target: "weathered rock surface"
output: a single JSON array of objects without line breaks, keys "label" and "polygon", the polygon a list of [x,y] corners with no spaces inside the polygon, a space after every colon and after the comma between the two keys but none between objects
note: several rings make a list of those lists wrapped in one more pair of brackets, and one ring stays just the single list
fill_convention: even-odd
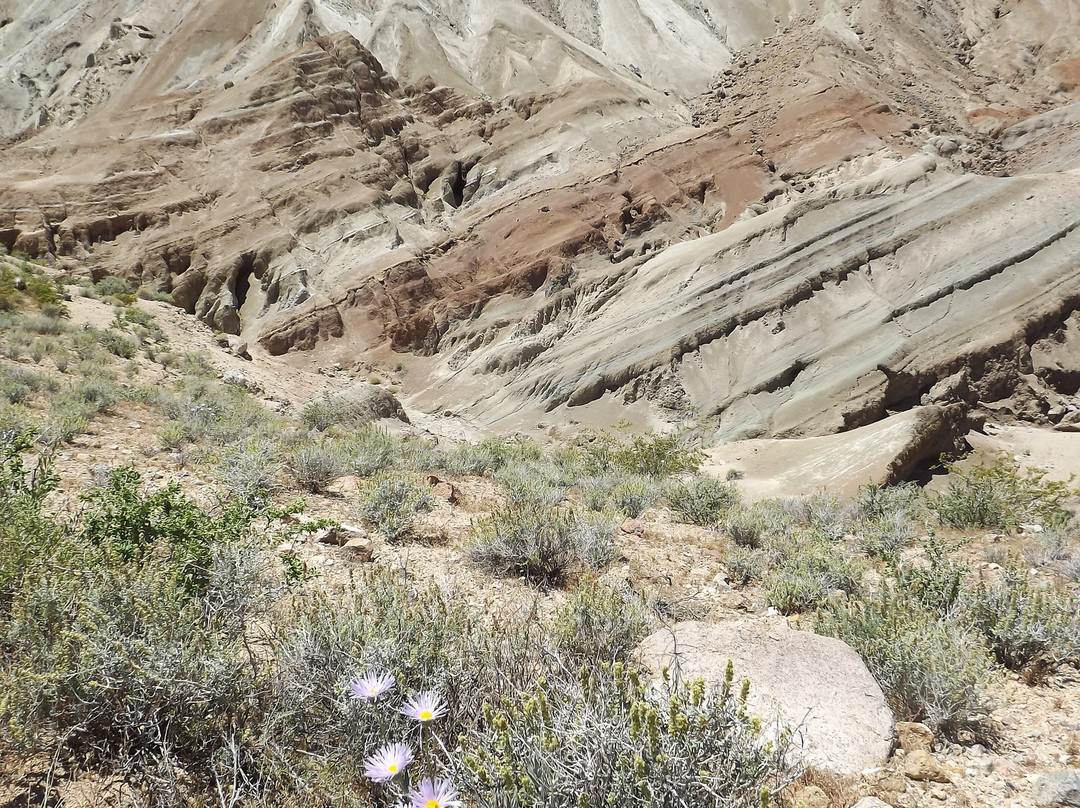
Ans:
[{"label": "weathered rock surface", "polygon": [[532,429],[541,418],[605,426],[624,417],[645,428],[680,420],[691,409],[708,418],[720,440],[818,435],[852,431],[917,406],[997,407],[1002,414],[1072,428],[1070,402],[1080,388],[1080,175],[1080,17],[1073,5],[952,0],[936,3],[676,0],[466,0],[430,11],[403,0],[126,3],[115,0],[11,0],[0,19],[0,179],[0,245],[47,257],[72,271],[121,275],[283,361],[404,366],[403,402],[429,412],[454,411],[482,430]]},{"label": "weathered rock surface", "polygon": [[1046,773],[1038,777],[1032,786],[1031,797],[1038,806],[1080,806],[1080,776],[1076,771],[1070,770]]},{"label": "weathered rock surface", "polygon": [[747,622],[706,623],[684,622],[649,636],[638,649],[642,660],[654,673],[665,665],[685,678],[700,677],[711,683],[723,682],[728,659],[734,662],[736,679],[748,678],[751,682],[749,702],[753,712],[767,721],[777,720],[784,725],[798,729],[797,736],[810,764],[845,775],[853,775],[884,762],[893,742],[894,721],[881,690],[857,654],[841,641],[787,628],[786,624],[769,625]]},{"label": "weathered rock surface", "polygon": [[396,419],[408,423],[409,419],[401,403],[392,392],[378,385],[362,382],[319,400],[326,403],[337,412],[341,422],[355,426],[359,426],[385,418]]},{"label": "weathered rock surface", "polygon": [[753,499],[774,496],[795,496],[823,489],[849,496],[868,483],[891,484],[906,480],[923,462],[935,460],[944,452],[952,452],[962,445],[967,430],[962,406],[939,407],[931,405],[912,409],[857,429],[826,436],[797,439],[757,439],[724,443],[710,450],[703,470],[725,477],[729,470],[739,471],[739,488]]}]

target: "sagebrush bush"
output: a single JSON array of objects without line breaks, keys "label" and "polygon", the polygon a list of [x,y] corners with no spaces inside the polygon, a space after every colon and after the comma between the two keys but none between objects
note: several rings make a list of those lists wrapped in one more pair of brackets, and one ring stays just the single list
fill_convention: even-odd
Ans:
[{"label": "sagebrush bush", "polygon": [[318,441],[304,442],[290,450],[286,455],[285,464],[298,486],[313,493],[321,493],[331,481],[343,475],[346,469],[345,460],[339,446],[334,442],[323,439]]},{"label": "sagebrush bush", "polygon": [[736,583],[743,586],[760,581],[768,570],[768,555],[762,550],[744,546],[736,546],[728,554],[725,560],[725,564],[729,577]]},{"label": "sagebrush bush", "polygon": [[394,466],[399,460],[403,460],[403,448],[401,440],[391,435],[385,428],[369,423],[340,441],[341,449],[349,472],[360,477],[367,477],[377,472]]},{"label": "sagebrush bush", "polygon": [[416,481],[409,473],[393,472],[379,472],[364,485],[359,494],[358,510],[370,527],[391,543],[399,541],[406,537],[412,528],[415,517],[418,513],[430,510],[434,504],[434,498],[428,486]]},{"label": "sagebrush bush", "polygon": [[1033,586],[1025,576],[1009,572],[997,583],[982,582],[964,597],[965,611],[975,627],[985,638],[992,652],[1001,664],[1012,670],[1025,672],[1030,681],[1038,681],[1065,663],[1080,664],[1080,606],[1075,598]]},{"label": "sagebrush bush", "polygon": [[466,754],[461,775],[479,807],[492,808],[525,804],[555,806],[654,805],[658,806],[723,805],[735,808],[755,808],[769,803],[789,782],[782,760],[787,746],[763,741],[757,722],[745,716],[745,690],[735,693],[730,679],[714,690],[699,681],[657,689],[648,687],[644,678],[619,663],[593,672],[584,667],[577,683],[567,677],[548,678],[516,699],[484,707],[484,720]]},{"label": "sagebrush bush", "polygon": [[633,650],[648,633],[650,622],[647,606],[639,595],[628,587],[617,588],[591,578],[583,581],[558,611],[553,628],[554,642],[559,651],[576,664],[626,661]]},{"label": "sagebrush bush", "polygon": [[1046,471],[1038,469],[1020,469],[1019,464],[1001,454],[993,463],[977,465],[966,469],[955,465],[949,466],[949,485],[945,493],[929,496],[928,507],[943,524],[961,528],[980,528],[1010,531],[1026,520],[1047,527],[1062,527],[1072,518],[1063,505],[1075,493],[1066,482],[1048,480]]},{"label": "sagebrush bush", "polygon": [[[270,495],[277,490],[279,472],[282,466],[278,453],[278,448],[272,441],[259,437],[254,437],[243,442],[239,442],[223,448],[216,457],[213,469],[214,475],[229,495],[253,507],[264,507],[269,501]],[[167,432],[163,429],[158,438],[164,449],[182,448],[183,442],[177,440],[182,434]]]},{"label": "sagebrush bush", "polygon": [[548,507],[556,506],[566,500],[566,489],[557,483],[546,465],[536,462],[506,464],[493,475],[510,504],[525,504]]},{"label": "sagebrush bush", "polygon": [[739,505],[740,497],[737,489],[731,482],[723,482],[711,476],[699,476],[667,486],[665,490],[665,496],[674,511],[683,519],[693,524],[705,526],[716,526],[728,512]]},{"label": "sagebrush bush", "polygon": [[660,486],[654,479],[640,475],[626,475],[614,485],[610,492],[609,503],[616,510],[631,518],[637,518],[647,509],[653,506],[660,498]]},{"label": "sagebrush bush", "polygon": [[724,529],[736,546],[754,549],[762,547],[765,537],[766,523],[764,518],[756,508],[747,509],[736,507],[729,511],[723,522]]},{"label": "sagebrush bush", "polygon": [[886,587],[866,601],[833,602],[819,616],[815,631],[842,639],[861,656],[884,692],[892,710],[899,720],[922,722],[947,737],[957,740],[985,737],[989,730],[987,722],[988,706],[984,690],[992,675],[993,662],[981,637],[961,622],[941,616],[923,606],[905,590],[896,592]]},{"label": "sagebrush bush", "polygon": [[475,443],[460,443],[438,460],[442,469],[451,474],[472,475],[478,476],[494,474],[510,463],[526,463],[540,460],[543,454],[538,444],[530,440],[509,439],[494,437],[490,437]]},{"label": "sagebrush bush", "polygon": [[849,596],[859,593],[863,569],[854,561],[841,553],[829,548],[807,547],[802,551],[784,560],[779,567],[764,577],[763,586],[768,602],[785,615],[803,612],[825,604],[834,590]]},{"label": "sagebrush bush", "polygon": [[540,584],[559,583],[574,566],[585,562],[597,567],[601,559],[611,554],[613,525],[601,517],[600,521],[572,510],[545,508],[531,505],[509,506],[498,509],[474,528],[466,551],[473,561],[499,574],[520,574]]}]

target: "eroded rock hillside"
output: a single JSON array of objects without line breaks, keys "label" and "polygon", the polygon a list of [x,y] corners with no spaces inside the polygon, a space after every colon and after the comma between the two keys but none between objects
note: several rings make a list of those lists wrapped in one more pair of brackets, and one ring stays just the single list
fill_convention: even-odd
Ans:
[{"label": "eroded rock hillside", "polygon": [[853,429],[922,403],[938,404],[959,424],[982,407],[1050,423],[1067,418],[1080,374],[1080,2],[1023,0],[517,0],[408,3],[391,0],[295,0],[158,4],[92,0],[14,0],[0,20],[0,132],[0,243],[78,270],[123,276],[287,363],[396,368],[407,405],[430,412],[451,410],[484,429],[509,430],[551,421],[608,424],[623,416],[646,426],[695,412],[715,424],[719,438],[797,436]]}]

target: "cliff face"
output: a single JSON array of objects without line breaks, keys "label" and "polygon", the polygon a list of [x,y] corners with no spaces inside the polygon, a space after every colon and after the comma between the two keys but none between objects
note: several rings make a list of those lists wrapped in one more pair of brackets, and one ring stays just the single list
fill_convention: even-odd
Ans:
[{"label": "cliff face", "polygon": [[921,402],[1005,405],[1022,417],[1056,420],[1080,385],[1078,350],[1080,163],[1080,2],[892,2],[503,0],[417,5],[390,0],[171,4],[17,0],[0,30],[0,129],[10,135],[0,151],[0,242],[100,276],[113,273],[162,292],[219,329],[244,335],[284,361],[399,362],[409,370],[403,394],[415,407],[453,410],[490,429],[510,429],[552,417],[608,424],[625,414],[645,424],[695,411],[712,418],[722,437],[798,435],[850,429]]}]

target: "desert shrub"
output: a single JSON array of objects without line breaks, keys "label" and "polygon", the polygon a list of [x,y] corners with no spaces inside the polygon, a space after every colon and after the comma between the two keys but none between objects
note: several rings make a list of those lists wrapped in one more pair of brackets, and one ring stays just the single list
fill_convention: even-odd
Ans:
[{"label": "desert shrub", "polygon": [[212,379],[188,375],[176,384],[174,392],[158,391],[157,395],[146,403],[157,408],[180,428],[185,440],[192,443],[204,441],[219,446],[225,446],[266,430],[274,421],[268,410],[261,406],[240,386],[220,383]]},{"label": "desert shrub", "polygon": [[464,759],[465,786],[482,808],[525,804],[586,806],[646,804],[662,806],[720,804],[734,808],[756,808],[769,802],[788,782],[784,773],[785,744],[766,743],[759,734],[759,723],[745,716],[745,688],[737,694],[731,680],[712,690],[699,681],[652,690],[636,673],[618,665],[591,673],[583,667],[579,680],[551,677],[515,699],[484,709],[484,720]]},{"label": "desert shrub", "polygon": [[1022,575],[1010,571],[997,583],[981,583],[972,591],[964,596],[965,611],[975,627],[981,632],[998,661],[1011,670],[1024,671],[1031,681],[1037,681],[1063,664],[1080,662],[1080,609],[1075,598],[1034,586]]},{"label": "desert shrub", "polygon": [[981,738],[987,733],[987,705],[983,690],[992,676],[993,662],[981,637],[960,622],[943,618],[910,598],[906,592],[895,592],[885,587],[866,601],[833,602],[819,616],[815,631],[841,639],[859,653],[882,688],[896,717],[901,720],[923,722],[950,739]]},{"label": "desert shrub", "polygon": [[0,312],[10,312],[14,311],[18,308],[19,300],[19,294],[15,284],[15,274],[7,265],[0,266]]},{"label": "desert shrub", "polygon": [[673,510],[683,519],[693,524],[708,526],[717,525],[725,514],[738,505],[740,500],[738,490],[734,485],[710,476],[699,476],[685,481],[681,481],[666,487],[665,495]]},{"label": "desert shrub", "polygon": [[39,335],[58,336],[62,334],[67,330],[67,326],[59,316],[51,316],[44,314],[40,314],[35,316],[27,317],[23,322],[23,326],[26,330]]},{"label": "desert shrub", "polygon": [[490,437],[475,443],[460,443],[440,459],[440,467],[448,473],[466,475],[493,475],[509,463],[524,463],[540,460],[543,455],[539,445],[532,441]]},{"label": "desert shrub", "polygon": [[324,394],[322,398],[308,404],[301,413],[300,420],[308,428],[321,432],[341,422],[344,417],[343,405],[328,394]]},{"label": "desert shrub", "polygon": [[746,509],[737,507],[730,510],[723,522],[724,529],[734,543],[740,547],[755,549],[760,548],[764,542],[766,525],[765,519],[756,508]]},{"label": "desert shrub", "polygon": [[538,462],[507,463],[493,475],[508,503],[515,504],[527,504],[545,507],[551,507],[562,503],[566,498],[566,489],[555,480],[549,466]]},{"label": "desert shrub", "polygon": [[628,588],[616,588],[591,578],[584,581],[572,594],[559,610],[555,618],[553,633],[554,643],[559,652],[575,663],[588,662],[592,663],[625,661],[648,632],[650,625],[648,609],[639,595]]},{"label": "desert shrub", "polygon": [[402,453],[401,440],[393,436],[384,428],[374,424],[366,424],[340,442],[348,472],[360,477],[367,477],[381,470],[388,469],[396,463]]},{"label": "desert shrub", "polygon": [[[278,487],[278,474],[281,468],[276,445],[271,441],[257,437],[224,447],[217,455],[214,465],[214,475],[229,495],[252,507],[261,508],[266,506],[270,496]],[[158,434],[163,448],[171,450],[178,447],[166,446],[170,436]]]},{"label": "desert shrub", "polygon": [[389,542],[396,542],[408,536],[417,513],[428,511],[434,506],[434,498],[429,487],[416,481],[411,475],[398,472],[379,472],[364,485],[359,494],[358,509],[365,521]]},{"label": "desert shrub", "polygon": [[130,284],[124,279],[113,276],[107,276],[94,284],[93,291],[99,296],[105,298],[114,298],[119,302],[128,306],[136,301],[136,295]]},{"label": "desert shrub", "polygon": [[138,351],[138,344],[133,340],[118,331],[109,329],[96,332],[100,343],[107,351],[115,356],[130,360],[135,357]]},{"label": "desert shrub", "polygon": [[617,522],[614,516],[607,512],[583,512],[575,510],[572,514],[572,536],[578,561],[587,568],[594,570],[600,570],[616,559],[617,551],[613,538]]},{"label": "desert shrub", "polygon": [[631,518],[636,518],[660,499],[660,486],[651,478],[635,474],[628,474],[616,483],[611,490],[609,500],[610,506]]},{"label": "desert shrub", "polygon": [[24,464],[24,455],[32,446],[32,435],[12,429],[0,429],[0,619],[6,614],[23,578],[32,566],[55,551],[61,536],[60,528],[43,515],[42,508],[45,497],[55,489],[58,479],[54,473],[50,455],[44,454],[31,469]]},{"label": "desert shrub", "polygon": [[[244,749],[268,705],[258,697],[263,688],[246,634],[248,623],[262,612],[255,604],[266,599],[258,571],[265,566],[240,559],[240,550],[216,547],[202,595],[196,598],[177,588],[167,571],[152,564],[136,568],[90,565],[77,578],[42,577],[20,594],[17,617],[8,626],[9,665],[0,675],[7,692],[4,699],[8,738],[27,751],[43,749],[56,756],[76,757],[86,765],[121,771],[151,799],[179,805],[191,792],[178,781],[179,772],[195,773],[209,788],[230,788],[234,769],[217,770],[215,764],[223,752]],[[257,775],[256,765],[246,770]]]},{"label": "desert shrub", "polygon": [[9,403],[14,404],[24,403],[45,386],[46,379],[39,374],[18,366],[2,366],[0,370],[0,396]]},{"label": "desert shrub", "polygon": [[574,445],[582,463],[592,474],[617,473],[663,477],[686,472],[696,472],[700,466],[704,456],[700,450],[690,445],[690,438],[682,433],[636,435],[626,442],[609,433],[587,433],[577,440]]},{"label": "desert shrub", "polygon": [[39,307],[60,304],[61,297],[55,283],[50,279],[42,275],[32,274],[26,277],[26,290],[28,294]]},{"label": "desert shrub", "polygon": [[725,565],[731,579],[736,583],[743,586],[759,581],[763,578],[769,567],[769,561],[768,556],[764,551],[745,546],[736,546],[728,554],[725,560]]},{"label": "desert shrub", "polygon": [[306,441],[291,449],[286,455],[285,464],[298,486],[313,493],[321,493],[331,481],[345,473],[345,459],[340,449],[334,442],[323,439],[318,441]]},{"label": "desert shrub", "polygon": [[981,528],[1010,531],[1026,520],[1050,527],[1063,527],[1072,517],[1062,505],[1075,493],[1067,483],[1049,480],[1045,471],[1038,469],[1024,469],[1004,455],[1000,455],[994,462],[963,469],[956,465],[948,466],[950,484],[943,494],[929,496],[928,507],[943,524],[963,528]]},{"label": "desert shrub", "polygon": [[898,590],[925,608],[944,618],[951,614],[960,597],[967,568],[950,557],[949,552],[958,548],[932,536],[925,542],[926,558],[920,561],[913,560],[894,564],[891,571]]},{"label": "desert shrub", "polygon": [[1073,543],[1067,531],[1059,529],[1050,529],[1034,535],[1032,544],[1024,549],[1023,554],[1024,560],[1032,567],[1043,567],[1052,565],[1057,562],[1066,561],[1071,558]]},{"label": "desert shrub", "polygon": [[848,596],[858,593],[863,570],[856,562],[839,552],[826,548],[813,547],[805,550],[784,560],[779,567],[765,576],[763,586],[768,602],[784,614],[801,613],[826,603],[833,591],[839,591]]},{"label": "desert shrub", "polygon": [[577,485],[581,502],[587,509],[594,511],[602,511],[610,507],[612,491],[621,480],[623,476],[609,473],[584,477],[579,479]]},{"label": "desert shrub", "polygon": [[611,547],[610,535],[614,527],[573,511],[523,505],[500,508],[474,528],[467,550],[469,557],[475,562],[499,574],[520,574],[540,584],[557,583],[563,579],[572,567],[586,559],[593,565],[605,555],[604,550]]},{"label": "desert shrub", "polygon": [[81,496],[87,507],[80,536],[83,540],[101,551],[107,562],[122,564],[145,561],[155,552],[164,551],[180,586],[194,594],[205,588],[214,544],[236,541],[244,535],[252,514],[243,503],[228,504],[220,514],[210,514],[202,507],[183,496],[175,482],[151,494],[141,491],[141,477],[132,466],[123,466],[111,472],[106,486],[90,490]]}]

